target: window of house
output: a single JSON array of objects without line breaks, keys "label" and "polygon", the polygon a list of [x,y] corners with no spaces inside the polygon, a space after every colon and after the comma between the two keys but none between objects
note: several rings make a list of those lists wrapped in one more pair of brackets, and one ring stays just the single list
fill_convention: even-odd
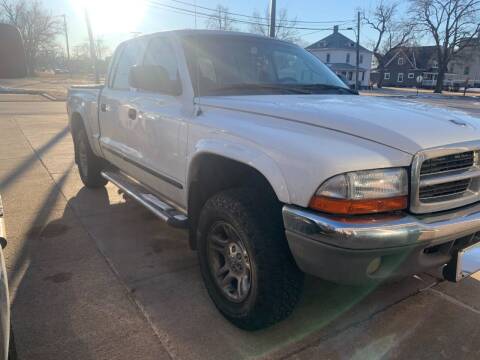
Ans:
[{"label": "window of house", "polygon": [[363,64],[363,55],[360,55],[359,58],[359,63],[362,64]]},{"label": "window of house", "polygon": [[327,53],[326,56],[326,62],[329,63],[330,63],[331,57],[329,53]]},{"label": "window of house", "polygon": [[403,82],[404,80],[404,74],[402,73],[398,73],[397,81],[399,82]]},{"label": "window of house", "polygon": [[347,53],[346,56],[346,63],[350,63],[350,53]]},{"label": "window of house", "polygon": [[363,82],[365,79],[365,72],[360,73],[362,74],[361,79]]},{"label": "window of house", "polygon": [[408,73],[408,79],[414,79],[415,77],[415,73]]},{"label": "window of house", "polygon": [[433,61],[432,68],[437,69],[438,67],[438,62],[437,61]]},{"label": "window of house", "polygon": [[353,72],[348,72],[348,80],[352,80],[353,78]]},{"label": "window of house", "polygon": [[464,69],[464,75],[469,75],[470,73],[470,67],[468,66],[467,65]]},{"label": "window of house", "polygon": [[384,73],[384,79],[386,80],[390,80],[390,73]]},{"label": "window of house", "polygon": [[404,65],[404,58],[403,57],[399,57],[398,61],[398,65]]}]

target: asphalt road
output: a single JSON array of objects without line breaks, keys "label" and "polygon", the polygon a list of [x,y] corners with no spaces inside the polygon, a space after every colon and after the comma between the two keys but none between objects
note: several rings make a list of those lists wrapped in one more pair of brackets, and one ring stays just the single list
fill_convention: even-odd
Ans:
[{"label": "asphalt road", "polygon": [[240,359],[244,358],[339,359],[411,358],[416,359],[480,359],[480,276],[466,280],[460,284],[441,283],[435,276],[424,274],[377,288],[361,288],[341,287],[308,277],[302,303],[289,319],[267,330],[249,333],[237,329],[224,320],[211,303],[201,281],[195,253],[189,250],[185,233],[168,227],[130,200],[125,198],[110,184],[103,190],[88,190],[82,187],[73,159],[73,147],[68,129],[64,103],[29,98],[0,95],[0,191],[4,201],[8,239],[6,254],[13,310],[13,323],[20,359]]}]

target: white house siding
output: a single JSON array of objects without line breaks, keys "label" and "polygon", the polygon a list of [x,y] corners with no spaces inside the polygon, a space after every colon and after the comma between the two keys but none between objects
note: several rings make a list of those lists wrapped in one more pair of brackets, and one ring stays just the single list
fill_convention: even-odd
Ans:
[{"label": "white house siding", "polygon": [[[327,65],[332,64],[348,64],[354,67],[356,66],[356,51],[354,46],[351,51],[343,49],[323,48],[325,49],[313,49],[309,51]],[[371,67],[373,54],[370,52],[360,51],[360,58],[361,60],[363,55],[363,60],[360,64],[360,72],[359,79],[362,87],[366,87],[369,86],[370,82]],[[354,85],[355,81],[355,69],[352,69],[353,73],[351,82],[349,79],[349,84]],[[347,54],[350,54],[350,62],[348,63],[346,62]],[[330,54],[330,61],[327,61],[327,55]],[[365,72],[365,75],[362,81],[362,72]]]}]

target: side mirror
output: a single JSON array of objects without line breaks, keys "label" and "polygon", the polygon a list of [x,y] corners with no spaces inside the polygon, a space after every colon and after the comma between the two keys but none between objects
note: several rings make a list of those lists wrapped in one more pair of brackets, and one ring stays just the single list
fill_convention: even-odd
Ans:
[{"label": "side mirror", "polygon": [[143,90],[167,94],[177,96],[181,94],[182,90],[179,80],[171,80],[166,69],[161,66],[149,65],[144,66],[135,66],[131,67],[129,75],[129,83],[131,87]]}]

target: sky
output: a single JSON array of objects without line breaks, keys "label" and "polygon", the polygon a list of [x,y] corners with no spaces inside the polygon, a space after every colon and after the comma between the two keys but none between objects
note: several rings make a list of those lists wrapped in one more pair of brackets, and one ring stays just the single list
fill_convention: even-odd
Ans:
[{"label": "sky", "polygon": [[[195,4],[201,7],[214,8],[219,4],[228,7],[229,11],[240,14],[251,15],[256,9],[263,15],[271,0],[183,0],[179,1],[171,0],[42,0],[43,5],[54,15],[66,15],[71,46],[72,48],[88,39],[84,13],[87,8],[95,37],[102,38],[112,50],[122,41],[131,38],[138,33],[146,34],[159,31],[188,28],[205,28],[206,19],[199,14],[196,23],[193,15],[183,14],[173,7],[194,10],[193,6],[187,4]],[[289,17],[302,21],[319,23],[298,23],[297,26],[312,28],[298,31],[304,44],[308,45],[330,34],[334,25],[338,23],[342,28],[355,27],[356,11],[364,9],[368,11],[374,8],[377,0],[339,0],[335,1],[321,0],[277,0],[277,10],[284,8],[288,10]],[[374,37],[374,32],[363,26],[361,33],[361,45],[368,45]],[[344,35],[354,39],[356,35],[353,30],[343,30]],[[249,24],[234,24],[238,30],[248,30]],[[239,19],[249,21],[248,17],[234,16]],[[208,13],[210,11],[198,8],[198,12]],[[64,41],[61,36],[59,40]]]}]

